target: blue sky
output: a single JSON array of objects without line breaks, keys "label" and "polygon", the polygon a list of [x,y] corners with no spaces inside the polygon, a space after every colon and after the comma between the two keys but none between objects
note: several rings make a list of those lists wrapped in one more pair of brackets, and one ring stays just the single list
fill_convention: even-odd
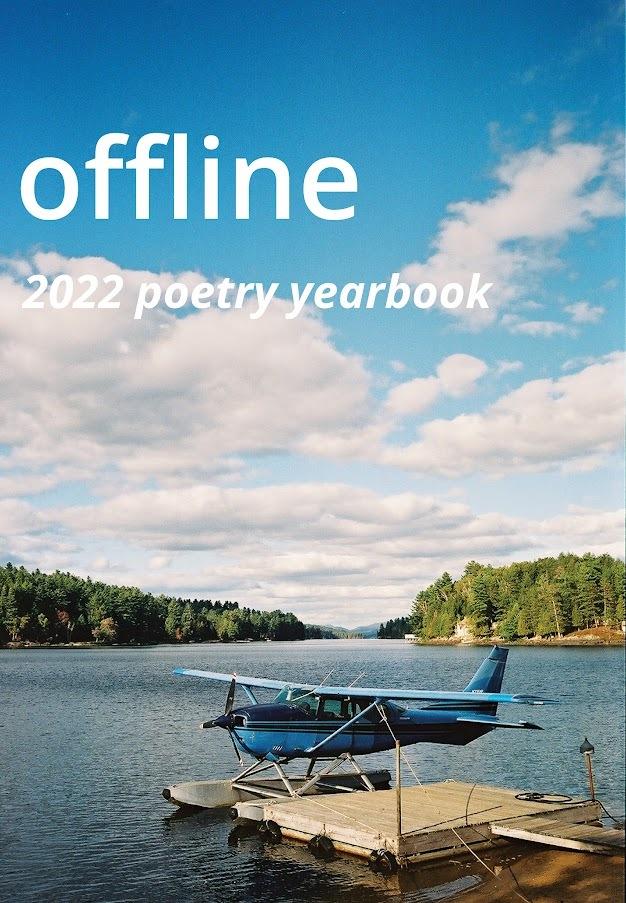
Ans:
[{"label": "blue sky", "polygon": [[[480,3],[109,3],[105,9],[74,3],[23,4],[6,16],[0,38],[3,67],[0,96],[6,122],[0,171],[6,384],[18,386],[8,399],[0,500],[5,506],[6,559],[79,571],[155,589],[236,597],[255,605],[288,607],[310,620],[374,621],[382,603],[399,615],[422,583],[470,557],[496,561],[560,550],[620,547],[621,457],[615,431],[617,352],[623,336],[621,187],[623,11],[616,2]],[[97,258],[126,272],[226,274],[236,281],[385,281],[394,270],[436,279],[475,267],[496,282],[497,303],[489,323],[437,312],[336,310],[293,324],[235,324],[235,318],[200,317],[216,364],[189,351],[190,335],[178,322],[96,324],[47,314],[26,328],[18,312],[26,272],[59,272],[70,258]],[[150,131],[188,132],[190,146],[189,219],[172,221],[168,173],[152,174],[152,219],[133,219],[134,183],[128,171],[111,173],[111,218],[95,222],[91,175],[83,169],[100,134],[130,132],[128,159],[138,136]],[[61,222],[40,222],[24,211],[19,194],[20,175],[31,160],[48,154],[65,158],[80,175],[77,209]],[[331,224],[310,215],[298,186],[308,165],[321,156],[344,156],[359,174],[355,219]],[[250,221],[234,220],[233,159],[266,155],[286,160],[292,179],[292,217],[287,223],[274,220],[268,179],[255,184]],[[202,137],[210,132],[220,137],[220,219],[210,223],[201,218]],[[439,551],[429,550],[430,521],[416,515],[424,498],[434,499]],[[285,508],[268,517],[273,487],[286,486]],[[489,232],[489,250],[473,259],[469,239]],[[384,557],[374,548],[366,522],[390,545]],[[163,523],[159,530],[136,514],[152,505]],[[465,220],[468,240],[458,243],[448,226]],[[403,509],[397,494],[412,497],[404,522],[387,513]],[[49,382],[34,379],[31,357],[41,361]],[[177,338],[164,353],[157,326]],[[314,511],[302,493],[321,487]],[[341,519],[342,529],[323,532],[327,518]],[[224,511],[216,523],[213,493],[220,496]],[[265,549],[266,570],[257,562],[256,543]],[[88,263],[73,262],[74,273],[93,272]],[[175,379],[163,360],[179,360]],[[177,381],[193,359],[196,369]],[[513,272],[509,252],[521,262]]]}]

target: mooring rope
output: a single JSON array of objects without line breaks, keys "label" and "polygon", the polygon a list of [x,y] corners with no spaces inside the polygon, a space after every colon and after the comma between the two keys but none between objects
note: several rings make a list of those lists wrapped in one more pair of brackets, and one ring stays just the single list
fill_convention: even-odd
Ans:
[{"label": "mooring rope", "polygon": [[[349,813],[338,810],[329,805],[323,804],[313,796],[309,797],[306,797],[307,802],[312,803],[331,812],[335,815],[344,818],[349,819],[366,828],[374,831],[376,830],[375,826],[364,822]],[[381,837],[380,831],[376,836]],[[300,797],[300,799],[304,799],[304,797]]]}]

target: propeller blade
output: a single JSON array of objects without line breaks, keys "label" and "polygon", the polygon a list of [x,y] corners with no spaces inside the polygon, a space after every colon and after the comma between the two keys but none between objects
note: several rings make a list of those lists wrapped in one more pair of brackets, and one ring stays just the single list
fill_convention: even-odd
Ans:
[{"label": "propeller blade", "polygon": [[238,748],[235,743],[232,733],[230,729],[228,729],[228,734],[232,744],[238,760],[239,765],[241,766],[245,765]]},{"label": "propeller blade", "polygon": [[236,688],[236,678],[237,677],[233,676],[228,691],[225,706],[224,714],[229,715],[232,709],[234,701]]}]

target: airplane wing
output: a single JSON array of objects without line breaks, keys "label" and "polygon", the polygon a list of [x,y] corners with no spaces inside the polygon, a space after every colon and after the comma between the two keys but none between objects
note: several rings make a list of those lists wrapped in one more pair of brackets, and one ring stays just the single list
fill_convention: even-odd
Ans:
[{"label": "airplane wing", "polygon": [[[249,687],[258,687],[279,690],[293,686],[310,692],[321,697],[330,698],[353,698],[376,699],[380,701],[389,700],[422,701],[470,703],[474,705],[481,703],[508,703],[540,705],[553,703],[555,701],[536,696],[513,694],[493,693],[478,691],[449,691],[411,690],[376,688],[366,688],[350,686],[344,687],[295,683],[277,680],[235,675],[237,684]],[[193,676],[217,681],[230,682],[234,674],[221,673],[192,669],[176,668],[173,673],[179,675]]]},{"label": "airplane wing", "polygon": [[543,730],[543,728],[533,723],[525,721],[513,722],[507,722],[499,720],[497,716],[492,716],[480,713],[474,714],[455,718],[456,721],[462,723],[474,723],[487,725],[496,728],[513,728],[522,729]]},{"label": "airplane wing", "polygon": [[[174,668],[173,674],[180,675],[198,677],[218,681],[231,683],[233,675],[240,686],[257,687],[280,690],[290,686],[288,682],[278,680],[257,678],[238,675],[183,668]],[[314,689],[310,685],[304,689]]]},{"label": "airplane wing", "polygon": [[530,695],[495,693],[479,691],[442,691],[389,689],[377,688],[319,686],[312,689],[317,695],[328,697],[374,698],[382,700],[429,701],[468,703],[475,705],[479,703],[511,703],[537,705],[549,704],[555,701]]}]

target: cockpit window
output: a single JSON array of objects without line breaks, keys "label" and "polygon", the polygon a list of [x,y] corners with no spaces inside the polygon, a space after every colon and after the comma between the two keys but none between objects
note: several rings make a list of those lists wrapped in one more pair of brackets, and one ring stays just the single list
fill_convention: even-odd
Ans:
[{"label": "cockpit window", "polygon": [[317,713],[318,720],[349,720],[352,716],[350,701],[349,699],[335,698],[325,697],[327,698],[320,698],[318,702]]},{"label": "cockpit window", "polygon": [[289,687],[281,690],[274,700],[276,703],[299,706],[305,713],[313,717],[315,713],[317,705],[317,698],[308,690],[296,687]]}]

